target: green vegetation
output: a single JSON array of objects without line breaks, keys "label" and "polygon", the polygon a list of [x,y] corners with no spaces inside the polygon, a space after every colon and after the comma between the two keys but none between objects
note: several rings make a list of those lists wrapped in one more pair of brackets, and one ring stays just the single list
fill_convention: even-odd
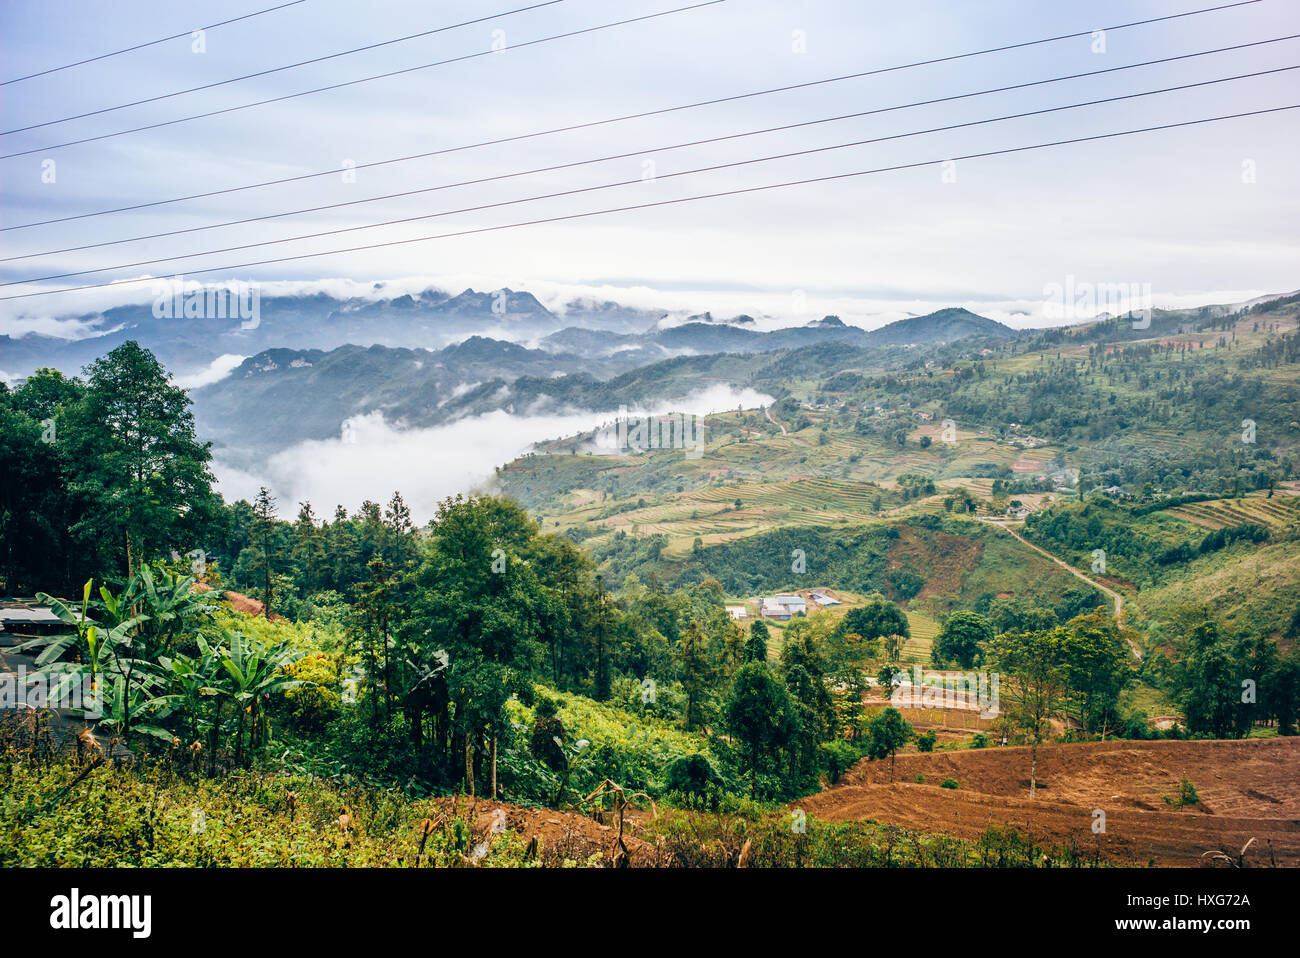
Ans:
[{"label": "green vegetation", "polygon": [[[589,400],[731,377],[776,396],[773,408],[712,415],[704,455],[580,456],[570,436],[497,471],[503,495],[452,496],[419,528],[401,494],[320,515],[309,501],[281,510],[270,492],[228,505],[212,489],[209,448],[196,436],[187,399],[149,352],[130,342],[87,367],[83,381],[45,370],[0,395],[0,592],[41,595],[67,627],[24,648],[58,688],[84,683],[104,696],[104,717],[82,736],[0,722],[5,782],[0,863],[71,862],[137,864],[522,864],[586,862],[589,852],[521,848],[512,834],[489,833],[455,796],[484,797],[519,808],[608,813],[597,793],[619,791],[664,864],[736,863],[743,851],[755,864],[1029,864],[1041,850],[1001,832],[974,843],[815,822],[796,832],[780,807],[839,779],[860,759],[895,762],[898,751],[988,747],[988,735],[1030,744],[1030,797],[1037,788],[1038,745],[1053,740],[1156,736],[1149,719],[1167,711],[1172,736],[1228,738],[1296,732],[1300,705],[1300,528],[1297,334],[1273,328],[1280,313],[1161,317],[1162,340],[1133,342],[1121,323],[915,349],[821,344],[766,354],[684,357],[599,383],[586,376],[521,378],[511,395]],[[904,667],[921,663],[1000,675],[1002,715],[964,730],[916,728],[884,697]],[[840,604],[780,623],[738,624],[725,608],[775,591],[834,589]],[[219,828],[189,832],[194,807]],[[1188,782],[1178,804],[1197,801]]]}]

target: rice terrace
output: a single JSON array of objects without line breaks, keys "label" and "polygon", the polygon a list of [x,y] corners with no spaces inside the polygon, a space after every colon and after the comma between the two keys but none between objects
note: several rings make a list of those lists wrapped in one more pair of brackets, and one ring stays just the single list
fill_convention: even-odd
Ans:
[{"label": "rice terrace", "polygon": [[1141,0],[854,3],[843,0],[382,0],[8,2],[0,5],[0,856],[17,943],[192,942],[197,920],[256,925],[266,947],[365,944],[398,930],[438,946],[444,925],[473,923],[487,948],[530,947],[562,923],[635,941],[652,900],[664,939],[688,916],[720,939],[859,913],[883,944],[955,910],[962,941],[1206,937],[1224,949],[1284,928],[1291,906],[1280,873],[1300,858],[1300,113],[1300,7],[1289,0]]}]

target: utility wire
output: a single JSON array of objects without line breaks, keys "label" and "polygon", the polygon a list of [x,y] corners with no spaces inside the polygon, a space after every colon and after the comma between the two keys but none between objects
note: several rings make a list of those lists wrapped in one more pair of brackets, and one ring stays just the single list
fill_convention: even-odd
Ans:
[{"label": "utility wire", "polygon": [[[858,118],[1094,76],[1300,38],[1300,33],[1288,36],[1245,44],[1040,80],[824,118],[797,122],[756,130],[637,150],[611,155],[370,197],[204,225],[87,244],[72,247],[0,258],[0,263],[56,255],[186,234],[371,203],[573,168],[637,156],[641,156]],[[1205,81],[1210,84],[1254,77],[1293,68],[1287,67],[1277,71],[1264,71]],[[1184,89],[1205,84],[1194,83],[1151,92],[1160,93]]]},{"label": "utility wire", "polygon": [[[179,261],[255,248],[324,237],[472,212],[477,212],[525,203],[566,197],[646,182],[639,178],[578,188],[546,194],[452,210],[448,210],[376,223],[334,229],[275,240],[258,242],[167,257],[118,264],[111,266],[15,280],[0,284],[2,288],[99,273]],[[1144,92],[979,120],[922,130],[808,149],[781,154],[730,162],[657,176],[656,181],[786,159],[790,159],[837,150],[895,140],[1047,114],[1107,103],[1119,102],[1179,89],[1208,85],[1227,80],[1214,80],[1161,90]],[[1296,65],[1256,74],[1276,73],[1300,68]],[[1150,129],[1172,128],[1181,124],[1171,124]],[[822,178],[797,182],[820,182]],[[1082,139],[1061,142],[1082,142],[1090,138]],[[378,243],[373,248],[384,247],[386,243]],[[709,196],[728,195],[720,192]],[[734,192],[743,193],[749,190],[741,189]],[[900,169],[908,167],[891,167],[890,169]],[[74,287],[78,289],[91,287]]]},{"label": "utility wire", "polygon": [[[142,49],[174,40],[192,36],[194,31],[188,30],[174,35],[140,43],[115,51],[99,55],[12,79],[0,81],[0,86],[21,82]],[[289,0],[289,2],[199,28],[199,30],[206,31],[273,12],[305,2],[307,0]]]},{"label": "utility wire", "polygon": [[[455,147],[358,164],[354,169],[358,170],[422,159],[477,148],[496,145],[709,106],[854,79],[979,56],[1010,49],[1044,44],[1091,35],[1092,30],[1025,42],[1008,47],[993,48],[801,83],[576,124],[523,134],[482,141]],[[36,227],[199,199],[338,174],[340,170],[334,169],[258,182],[250,184],[126,206],[7,226],[0,226],[0,232]],[[1110,32],[1166,20],[1193,16],[1257,2],[1261,0],[1245,0],[1245,2],[1205,8],[1150,20],[1137,21],[1104,28]]]},{"label": "utility wire", "polygon": [[[932,166],[939,163],[965,161],[1114,138],[1300,109],[1299,103],[1289,105],[1123,131],[1114,132],[965,155],[804,179],[612,208],[559,215],[539,219],[345,248],[186,271],[191,275],[198,275],[404,245],[613,214],[798,186],[843,180],[868,175]],[[112,282],[0,296],[0,301],[5,301],[86,290],[108,288],[157,281],[158,277],[139,277]]]},{"label": "utility wire", "polygon": [[267,76],[276,73],[394,44],[425,37],[561,3],[566,0],[546,0],[541,2],[396,38],[378,42],[318,57],[202,85],[69,116],[0,132],[0,136],[14,134],[108,113],[136,106],[162,101],[178,96],[210,89],[245,80]]},{"label": "utility wire", "polygon": [[[84,138],[52,144],[38,148],[0,155],[0,160],[25,156],[112,138],[133,133],[166,127],[195,120],[232,113],[263,105],[285,101],[317,93],[330,91],[446,65],[554,41],[578,36],[720,4],[728,0],[702,0],[696,3],[650,14],[619,20],[509,45],[499,50],[490,49],[392,71],[220,109]],[[1243,2],[1259,2],[1259,0],[1243,0]]]}]

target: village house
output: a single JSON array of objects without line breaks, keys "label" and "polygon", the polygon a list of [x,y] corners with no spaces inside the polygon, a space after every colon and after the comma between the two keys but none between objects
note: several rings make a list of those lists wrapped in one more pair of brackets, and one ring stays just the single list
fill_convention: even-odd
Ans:
[{"label": "village house", "polygon": [[805,614],[807,609],[807,603],[802,597],[796,594],[780,594],[764,598],[761,613],[763,617],[783,621],[790,619],[794,615]]}]

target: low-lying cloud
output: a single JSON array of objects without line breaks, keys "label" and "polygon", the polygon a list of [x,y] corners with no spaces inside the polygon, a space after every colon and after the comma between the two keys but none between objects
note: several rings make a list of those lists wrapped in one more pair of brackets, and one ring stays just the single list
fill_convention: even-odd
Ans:
[{"label": "low-lying cloud", "polygon": [[[213,462],[219,489],[228,500],[252,499],[263,484],[279,499],[281,513],[296,511],[297,502],[311,501],[318,515],[330,515],[337,503],[353,511],[366,499],[385,503],[395,489],[400,491],[420,524],[433,516],[437,502],[446,496],[490,488],[495,468],[530,450],[537,442],[589,432],[613,421],[616,411],[582,411],[535,415],[516,415],[500,410],[434,427],[407,430],[387,421],[379,411],[347,419],[337,439],[304,441],[271,456],[259,470],[244,470],[219,461]],[[677,400],[629,410],[630,415],[660,415],[672,412],[701,415],[771,404],[773,398],[754,390],[718,385]]]},{"label": "low-lying cloud", "polygon": [[242,355],[230,353],[219,356],[206,367],[188,374],[177,375],[173,377],[174,383],[181,388],[189,390],[195,389],[221,381],[231,374],[247,357]]}]

